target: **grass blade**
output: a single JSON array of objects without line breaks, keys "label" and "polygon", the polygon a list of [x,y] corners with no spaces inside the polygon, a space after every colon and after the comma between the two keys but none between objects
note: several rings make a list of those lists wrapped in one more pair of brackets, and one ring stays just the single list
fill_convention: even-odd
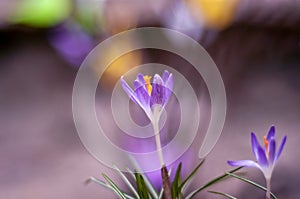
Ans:
[{"label": "grass blade", "polygon": [[131,161],[137,171],[141,176],[142,174],[142,176],[151,196],[156,199],[157,197],[158,199],[158,194],[155,189],[154,187],[149,180],[146,175],[144,175],[139,165],[136,160],[132,157],[131,156]]},{"label": "grass blade", "polygon": [[132,171],[127,167],[126,169],[127,171],[131,176],[134,180],[135,182],[136,180],[136,178],[134,172]]},{"label": "grass blade", "polygon": [[141,174],[137,173],[135,174],[136,178],[137,188],[139,196],[142,199],[149,199],[149,192],[144,180]]},{"label": "grass blade", "polygon": [[182,165],[181,161],[179,165],[178,165],[174,179],[172,183],[172,188],[171,190],[172,194],[172,198],[175,198],[179,196],[180,194],[181,196],[181,190],[179,189],[180,179],[181,181],[180,177]]},{"label": "grass blade", "polygon": [[239,167],[237,168],[236,168],[216,178],[215,178],[207,183],[203,185],[194,191],[189,194],[186,198],[187,199],[194,197],[195,195],[206,188],[211,186],[216,183],[228,176],[229,176],[229,174],[233,173],[241,169],[243,167]]},{"label": "grass blade", "polygon": [[[252,181],[237,175],[231,173],[227,173],[228,175],[235,178],[250,184],[259,188],[265,191],[267,191],[267,189],[261,185],[258,184]],[[272,193],[271,194],[271,195],[273,199],[277,199],[275,195]]]},{"label": "grass blade", "polygon": [[162,199],[163,195],[163,193],[164,189],[162,188],[161,188],[158,198],[158,199]]},{"label": "grass blade", "polygon": [[125,195],[118,187],[107,175],[103,174],[102,174],[105,179],[111,186],[116,193],[116,194],[120,196],[120,198],[125,199],[127,199]]},{"label": "grass blade", "polygon": [[136,190],[125,175],[120,170],[116,165],[113,165],[114,169],[116,169],[119,174],[123,180],[129,188],[138,199],[139,199],[139,196]]},{"label": "grass blade", "polygon": [[[88,184],[92,182],[93,182],[104,187],[113,191],[114,193],[115,191],[112,186],[111,186],[108,184],[107,184],[103,181],[99,179],[94,177],[90,177],[85,183]],[[128,199],[135,199],[135,198],[123,192],[123,193],[126,197]]]},{"label": "grass blade", "polygon": [[198,170],[203,164],[205,160],[204,158],[191,173],[181,184],[179,187],[180,189],[181,190],[184,185],[195,175]]},{"label": "grass blade", "polygon": [[91,177],[84,182],[87,184],[88,184],[92,182],[93,182],[102,186],[109,189],[113,189],[112,188],[111,186],[107,184],[103,181],[99,179],[94,177]]},{"label": "grass blade", "polygon": [[228,194],[221,192],[211,191],[207,191],[214,194],[221,195],[227,198],[232,199],[237,199],[237,198]]}]

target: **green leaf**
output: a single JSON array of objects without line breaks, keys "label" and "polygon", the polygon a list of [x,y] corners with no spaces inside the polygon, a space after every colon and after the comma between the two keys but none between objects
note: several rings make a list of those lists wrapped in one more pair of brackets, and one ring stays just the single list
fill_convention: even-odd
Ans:
[{"label": "green leaf", "polygon": [[194,197],[196,194],[208,187],[209,187],[225,178],[225,177],[229,176],[229,173],[233,173],[241,169],[243,167],[240,167],[236,168],[216,178],[215,178],[207,183],[203,185],[189,194],[186,198],[187,199]]},{"label": "green leaf", "polygon": [[126,184],[136,197],[139,199],[139,196],[137,192],[126,176],[121,171],[116,165],[113,165],[113,166],[117,171]]},{"label": "green leaf", "polygon": [[[235,178],[250,184],[259,188],[265,191],[267,191],[267,188],[263,187],[263,186],[256,183],[252,181],[237,175],[231,173],[227,173],[228,175]],[[272,193],[271,194],[271,195],[273,199],[277,199],[275,195]]]},{"label": "green leaf", "polygon": [[126,168],[127,172],[131,175],[134,180],[135,182],[136,180],[136,178],[134,172],[132,171],[127,167]]},{"label": "green leaf", "polygon": [[176,172],[172,185],[172,198],[175,199],[176,199],[176,197],[180,198],[179,194],[180,196],[181,194],[181,189],[179,189],[180,179],[181,170],[182,166],[182,165],[181,161],[177,168]]},{"label": "green leaf", "polygon": [[181,184],[179,187],[180,191],[186,183],[195,175],[198,170],[203,164],[205,160],[204,158],[191,173]]},{"label": "green leaf", "polygon": [[118,187],[107,175],[103,174],[102,174],[105,179],[112,187],[116,194],[120,196],[120,198],[125,199],[127,199],[125,195]]},{"label": "green leaf", "polygon": [[88,184],[92,182],[93,182],[102,186],[109,189],[112,189],[110,185],[107,184],[103,181],[99,179],[94,177],[91,177],[84,182],[87,184]]},{"label": "green leaf", "polygon": [[138,193],[140,198],[143,199],[150,199],[149,196],[149,192],[146,185],[142,175],[138,173],[135,173],[137,186]]},{"label": "green leaf", "polygon": [[[94,177],[91,177],[84,183],[88,184],[92,182],[93,182],[106,188],[111,190],[115,192],[114,188],[108,184],[107,184],[103,181],[99,179]],[[135,198],[123,192],[123,193],[126,197],[128,199],[135,199]]]},{"label": "green leaf", "polygon": [[134,158],[131,158],[131,161],[134,166],[136,170],[136,173],[138,173],[142,176],[151,196],[156,199],[157,197],[158,199],[158,194],[155,189],[154,187],[149,180],[146,175],[143,174],[142,170],[139,165]]},{"label": "green leaf", "polygon": [[161,190],[159,194],[158,199],[162,199],[163,195],[163,193],[164,189],[162,187]]},{"label": "green leaf", "polygon": [[233,199],[237,199],[237,198],[228,194],[221,192],[212,191],[208,191],[208,192],[219,195],[225,196],[226,198]]}]

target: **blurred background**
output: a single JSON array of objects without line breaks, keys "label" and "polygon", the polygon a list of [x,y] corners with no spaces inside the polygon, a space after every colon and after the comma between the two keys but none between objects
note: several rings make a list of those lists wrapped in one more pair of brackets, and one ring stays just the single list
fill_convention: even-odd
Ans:
[{"label": "blurred background", "polygon": [[[143,0],[0,0],[0,174],[0,198],[10,199],[21,198],[73,198],[116,198],[113,193],[95,184],[85,185],[84,181],[90,176],[101,177],[101,173],[106,172],[124,188],[116,174],[93,158],[82,145],[76,131],[72,116],[72,90],[77,70],[88,53],[100,42],[120,32],[139,27],[164,27],[180,31],[198,41],[209,53],[219,68],[225,84],[228,101],[228,109],[226,123],[220,139],[200,171],[192,186],[196,187],[231,168],[225,163],[229,159],[253,159],[250,143],[250,132],[254,130],[260,138],[266,134],[271,124],[276,125],[278,138],[288,135],[286,146],[274,172],[272,184],[274,193],[280,198],[290,199],[299,198],[300,158],[299,142],[300,94],[300,0],[161,0],[157,1]],[[169,53],[152,50],[144,51],[140,50],[124,55],[112,63],[101,80],[102,84],[101,91],[96,95],[108,99],[112,88],[119,77],[134,66],[150,62],[164,63],[176,69],[188,77],[194,71],[185,61]],[[242,182],[233,179],[229,179],[212,188],[214,190],[227,192],[239,198],[263,198],[265,193]],[[205,85],[198,83],[200,77],[191,76],[190,80],[201,101],[203,113],[209,113],[209,99]],[[264,179],[260,171],[246,167],[247,177],[264,185]],[[223,198],[203,192],[195,198]],[[105,106],[98,102],[99,115],[106,112]],[[118,51],[117,47],[113,49],[107,49],[107,54]],[[204,121],[200,131],[208,125]],[[132,41],[128,40],[125,45],[131,45]],[[191,158],[197,162],[197,155]],[[191,161],[190,169],[195,166]],[[199,142],[194,142],[196,149]]]}]

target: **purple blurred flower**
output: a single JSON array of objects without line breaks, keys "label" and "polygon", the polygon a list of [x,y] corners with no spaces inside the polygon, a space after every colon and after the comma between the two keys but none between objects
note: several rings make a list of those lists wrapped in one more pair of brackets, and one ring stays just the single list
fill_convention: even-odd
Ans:
[{"label": "purple blurred flower", "polygon": [[60,54],[63,58],[71,64],[75,66],[80,66],[80,65],[89,52],[92,50],[95,45],[92,37],[80,27],[75,23],[64,23],[51,30],[49,34],[49,39],[50,43]]},{"label": "purple blurred flower", "polygon": [[159,74],[155,74],[151,84],[151,76],[145,76],[142,74],[137,74],[137,78],[134,82],[134,89],[133,91],[123,78],[123,75],[121,78],[121,83],[124,90],[131,99],[144,110],[146,114],[152,123],[158,122],[163,109],[166,105],[169,99],[172,92],[173,84],[173,75],[165,70],[161,78]]},{"label": "purple blurred flower", "polygon": [[259,143],[255,134],[252,131],[251,136],[252,150],[257,161],[258,162],[255,162],[251,160],[229,161],[228,162],[229,165],[234,166],[243,166],[256,167],[260,169],[263,173],[266,179],[270,179],[274,168],[276,164],[276,163],[280,156],[286,142],[287,136],[284,136],[279,147],[278,151],[276,152],[275,128],[276,127],[272,126],[271,126],[267,136],[264,136],[264,143],[265,147],[263,148]]}]

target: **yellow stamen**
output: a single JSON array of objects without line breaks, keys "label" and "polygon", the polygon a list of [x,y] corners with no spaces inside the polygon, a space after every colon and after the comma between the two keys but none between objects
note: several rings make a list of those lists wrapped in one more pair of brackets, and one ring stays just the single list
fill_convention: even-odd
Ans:
[{"label": "yellow stamen", "polygon": [[265,135],[264,137],[264,146],[265,144],[267,158],[269,158],[269,143]]},{"label": "yellow stamen", "polygon": [[152,92],[152,86],[150,81],[152,77],[150,76],[146,76],[148,75],[144,76],[145,83],[148,94],[150,96]]}]

